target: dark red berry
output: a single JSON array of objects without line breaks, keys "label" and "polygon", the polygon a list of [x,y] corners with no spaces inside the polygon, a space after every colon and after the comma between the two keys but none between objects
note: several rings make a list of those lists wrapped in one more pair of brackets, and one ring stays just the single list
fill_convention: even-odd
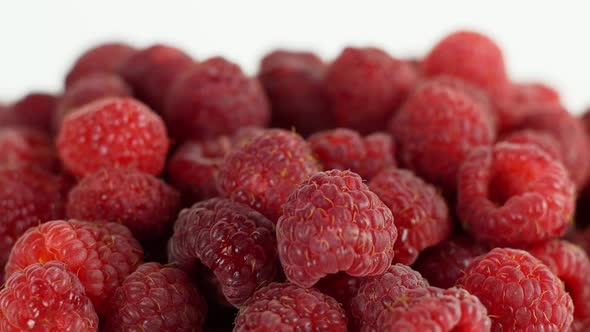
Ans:
[{"label": "dark red berry", "polygon": [[0,126],[15,126],[32,128],[48,134],[52,128],[52,121],[56,108],[58,97],[51,94],[35,92],[22,97],[21,99],[16,102],[7,110],[2,122],[0,122]]}]

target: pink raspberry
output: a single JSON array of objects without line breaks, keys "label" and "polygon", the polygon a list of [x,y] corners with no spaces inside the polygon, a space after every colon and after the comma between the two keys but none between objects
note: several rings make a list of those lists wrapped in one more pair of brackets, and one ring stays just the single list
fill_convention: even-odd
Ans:
[{"label": "pink raspberry", "polygon": [[3,167],[23,166],[38,167],[48,170],[56,170],[58,167],[58,162],[56,154],[53,147],[53,143],[50,138],[43,133],[29,128],[8,127],[4,128],[0,128],[0,151],[3,151],[0,155],[0,166]]}]

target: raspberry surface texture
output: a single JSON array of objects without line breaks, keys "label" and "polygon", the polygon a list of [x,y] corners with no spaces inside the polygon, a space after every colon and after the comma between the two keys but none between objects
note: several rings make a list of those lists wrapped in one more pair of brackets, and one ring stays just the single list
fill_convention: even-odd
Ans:
[{"label": "raspberry surface texture", "polygon": [[269,129],[248,140],[243,145],[232,150],[226,157],[218,172],[218,188],[222,195],[236,201],[249,205],[260,212],[272,221],[276,223],[282,212],[281,206],[286,202],[288,197],[298,185],[319,170],[319,166],[312,156],[311,150],[306,142],[297,134],[282,129]]},{"label": "raspberry surface texture", "polygon": [[397,150],[400,162],[431,183],[442,186],[445,190],[451,192],[456,189],[457,171],[469,152],[478,147],[491,145],[495,139],[495,132],[492,121],[483,104],[462,89],[456,88],[444,81],[434,80],[423,84],[410,96],[405,104],[393,118],[390,123],[390,130],[397,144]]},{"label": "raspberry surface texture", "polygon": [[535,146],[504,143],[500,143],[492,147],[483,147],[473,152],[463,164],[460,171],[457,208],[460,219],[465,229],[475,238],[493,245],[520,246],[537,243],[563,235],[574,212],[574,186],[562,164],[555,160]]},{"label": "raspberry surface texture", "polygon": [[102,331],[122,332],[127,331],[197,332],[201,331],[207,312],[207,305],[195,286],[191,282],[189,278],[182,270],[169,266],[163,266],[157,263],[147,263],[141,265],[122,282],[115,292],[110,301],[110,305],[104,327],[100,326]]},{"label": "raspberry surface texture", "polygon": [[517,144],[532,144],[536,146],[551,157],[555,159],[563,162],[562,157],[561,147],[558,141],[550,134],[542,131],[529,129],[525,129],[512,132],[501,139],[502,142]]},{"label": "raspberry surface texture", "polygon": [[357,132],[353,130],[344,128],[338,128],[319,132],[310,136],[307,140],[313,152],[314,156],[323,166],[325,170],[335,169],[344,170],[350,170],[358,174],[364,179],[370,179],[383,169],[396,165],[395,158],[395,146],[392,137],[386,133],[374,133],[363,137]]},{"label": "raspberry surface texture", "polygon": [[164,117],[174,138],[180,141],[191,139],[197,140],[211,138],[221,135],[227,135],[235,133],[240,127],[254,126],[263,127],[267,125],[270,120],[270,108],[263,89],[258,81],[245,75],[239,66],[221,57],[215,57],[195,65],[178,79],[169,90]]},{"label": "raspberry surface texture", "polygon": [[262,285],[274,281],[278,268],[278,264],[274,224],[258,212],[245,205],[222,198],[214,198],[196,204],[181,212],[174,226],[174,234],[170,240],[168,248],[169,262],[177,264],[190,274],[199,277],[212,273],[204,283],[206,288],[216,288],[222,298],[217,300],[222,303],[226,301],[239,307]]},{"label": "raspberry surface texture", "polygon": [[397,231],[391,211],[367,186],[358,175],[349,171],[332,170],[317,173],[300,185],[291,195],[283,206],[283,214],[277,224],[278,253],[285,273],[289,281],[304,287],[310,287],[323,277],[342,271],[352,276],[368,276],[381,274],[390,266],[394,255],[394,246],[397,236]]},{"label": "raspberry surface texture", "polygon": [[127,275],[134,271],[141,262],[143,251],[141,247],[126,227],[116,223],[105,223],[101,224],[72,220],[68,221],[54,220],[28,229],[15,243],[6,265],[6,277],[10,277],[14,273],[22,270],[31,264],[56,260],[65,263],[69,271],[75,273],[84,287],[86,294],[91,300],[99,316],[107,311],[109,298]]},{"label": "raspberry surface texture", "polygon": [[258,77],[267,94],[272,110],[272,122],[273,126],[289,129],[293,128],[299,133],[305,136],[315,132],[329,128],[333,126],[333,120],[328,108],[327,99],[321,84],[325,74],[326,66],[318,56],[312,53],[283,50],[276,50],[265,56],[261,62]]},{"label": "raspberry surface texture", "polygon": [[37,167],[49,170],[55,170],[58,166],[58,160],[51,139],[44,133],[33,129],[18,127],[10,127],[0,128],[0,161],[0,167],[7,167],[26,166]]},{"label": "raspberry surface texture", "polygon": [[57,139],[57,145],[58,153],[66,168],[73,174],[81,177],[95,172],[103,168],[130,168],[156,175],[163,170],[169,146],[166,128],[161,118],[144,105],[134,99],[126,98],[107,98],[87,105],[83,108],[65,117]]},{"label": "raspberry surface texture", "polygon": [[97,331],[98,323],[98,317],[90,300],[85,294],[83,286],[78,279],[75,274],[71,273],[62,262],[52,261],[44,264],[34,263],[19,271],[15,272],[8,280],[0,291],[0,330],[4,332],[37,331],[92,332]]},{"label": "raspberry surface texture", "polygon": [[128,227],[136,238],[142,241],[156,240],[170,233],[174,221],[180,208],[180,196],[178,192],[161,180],[149,174],[133,170],[121,169],[104,169],[90,175],[81,180],[68,194],[66,213],[68,218],[96,222],[114,222],[122,224]]},{"label": "raspberry surface texture", "polygon": [[385,129],[386,120],[397,110],[417,81],[417,76],[412,67],[402,61],[395,59],[381,49],[373,48],[355,48],[349,47],[344,49],[328,68],[323,84],[330,108],[337,126],[352,128],[364,134]]},{"label": "raspberry surface texture", "polygon": [[548,267],[525,251],[512,249],[496,248],[488,253],[473,260],[466,269],[463,277],[458,281],[458,285],[478,297],[481,302],[487,308],[488,314],[492,320],[492,331],[512,331],[516,330],[545,331],[568,331],[573,320],[573,313],[574,309],[570,295],[565,290],[563,284],[558,277],[553,274]]},{"label": "raspberry surface texture", "polygon": [[399,235],[394,247],[394,262],[412,265],[422,250],[435,245],[445,240],[451,236],[454,227],[444,198],[437,192],[436,188],[417,177],[411,171],[398,169],[385,169],[379,173],[369,182],[368,187],[391,209]]},{"label": "raspberry surface texture", "polygon": [[347,318],[339,303],[332,298],[312,288],[307,289],[291,284],[272,283],[256,292],[240,310],[235,320],[234,332],[257,331],[302,331],[306,330],[313,331],[347,331]]},{"label": "raspberry surface texture", "polygon": [[58,97],[47,93],[35,92],[26,95],[9,107],[3,120],[0,124],[0,126],[18,126],[27,127],[47,133],[51,132],[52,120],[56,107]]}]

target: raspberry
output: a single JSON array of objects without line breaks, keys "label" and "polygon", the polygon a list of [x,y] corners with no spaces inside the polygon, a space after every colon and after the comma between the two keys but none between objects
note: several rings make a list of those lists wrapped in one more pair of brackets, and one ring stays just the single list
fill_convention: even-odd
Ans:
[{"label": "raspberry", "polygon": [[57,146],[59,155],[68,170],[77,176],[84,176],[95,172],[102,168],[130,168],[156,175],[162,171],[169,146],[165,125],[159,117],[144,105],[134,99],[126,98],[107,98],[92,103],[65,117],[57,139]]},{"label": "raspberry", "polygon": [[319,160],[326,170],[335,169],[346,170],[350,170],[357,173],[365,179],[369,179],[376,175],[379,171],[388,167],[395,166],[394,154],[395,150],[393,141],[390,135],[385,133],[375,133],[361,138],[358,132],[350,129],[340,128],[319,132],[311,136],[307,140],[312,150],[315,157]]},{"label": "raspberry", "polygon": [[190,204],[206,199],[219,196],[216,184],[216,180],[219,169],[223,163],[225,155],[231,150],[232,143],[229,137],[222,136],[217,138],[198,142],[192,141],[188,141],[181,145],[174,153],[168,162],[167,170],[170,180],[174,187],[182,192],[184,201]]},{"label": "raspberry", "polygon": [[59,129],[65,116],[82,106],[89,103],[105,97],[128,97],[132,96],[132,90],[121,78],[115,75],[107,73],[96,73],[82,78],[68,88],[60,99],[53,120],[53,126],[55,130]]},{"label": "raspberry", "polygon": [[227,155],[218,175],[218,188],[224,196],[236,201],[249,205],[260,212],[272,221],[276,223],[282,212],[281,206],[296,187],[319,169],[306,142],[298,134],[278,129],[270,129],[254,137],[242,146],[234,149]]},{"label": "raspberry", "polygon": [[492,331],[567,331],[572,322],[574,309],[571,298],[558,278],[543,264],[528,253],[520,250],[497,248],[488,253],[473,260],[466,269],[463,277],[458,281],[458,285],[462,287],[477,297],[486,308],[492,321]]},{"label": "raspberry", "polygon": [[77,275],[85,289],[86,294],[92,301],[97,313],[101,315],[107,311],[109,299],[125,277],[133,271],[141,262],[143,250],[126,227],[116,223],[106,223],[100,224],[73,220],[67,221],[55,220],[28,229],[15,243],[6,265],[6,277],[34,263],[57,260],[65,263],[70,271]]},{"label": "raspberry", "polygon": [[27,127],[47,133],[51,132],[52,120],[55,111],[58,98],[53,95],[45,93],[30,93],[22,98],[11,106],[7,111],[3,123],[0,123],[0,126],[18,126]]},{"label": "raspberry", "polygon": [[572,298],[574,306],[574,319],[577,321],[584,321],[590,319],[590,259],[583,249],[573,244],[563,240],[554,240],[534,247],[529,250],[530,253],[546,265],[558,277],[564,282],[565,288],[569,293]]},{"label": "raspberry", "polygon": [[164,113],[167,124],[175,138],[181,141],[189,139],[197,140],[232,134],[242,127],[251,126],[265,127],[270,117],[269,106],[262,88],[257,80],[247,77],[242,71],[239,66],[220,57],[216,57],[195,65],[178,79],[169,90],[167,101],[167,106]]},{"label": "raspberry", "polygon": [[392,119],[390,123],[390,130],[396,142],[400,162],[431,183],[442,186],[448,192],[452,192],[456,189],[457,175],[459,167],[470,151],[479,146],[486,146],[492,144],[495,138],[493,124],[482,103],[471,97],[471,94],[462,89],[455,88],[446,82],[435,80],[421,85]]},{"label": "raspberry", "polygon": [[580,229],[575,229],[567,234],[567,240],[575,244],[584,249],[589,256],[590,256],[590,227],[586,227],[588,228]]},{"label": "raspberry", "polygon": [[344,312],[338,302],[314,289],[306,289],[290,284],[272,283],[256,292],[239,312],[235,320],[234,332],[263,331],[347,331],[347,319]]},{"label": "raspberry", "polygon": [[130,56],[137,52],[136,49],[129,45],[117,42],[111,42],[102,44],[88,50],[81,55],[72,66],[65,79],[65,85],[67,89],[80,79],[95,73],[115,73],[121,64]]},{"label": "raspberry", "polygon": [[449,35],[444,38],[437,44],[433,48],[422,62],[422,71],[426,77],[430,77],[442,75],[447,75],[457,77],[473,84],[489,92],[493,92],[504,89],[509,83],[502,53],[500,49],[493,40],[483,35],[476,32],[466,31],[458,31]]},{"label": "raspberry", "polygon": [[586,182],[590,174],[590,145],[588,136],[581,121],[560,107],[535,107],[536,111],[529,114],[516,129],[531,129],[545,132],[555,138],[560,147],[561,153],[561,160],[568,171],[571,178],[580,190]]},{"label": "raspberry", "polygon": [[44,222],[64,217],[65,196],[67,191],[67,184],[62,178],[55,176],[40,168],[26,167],[13,168],[7,167],[0,167],[0,278],[3,279],[4,266],[7,262],[10,251],[16,241],[29,227],[38,225]]},{"label": "raspberry", "polygon": [[97,331],[98,317],[89,298],[85,294],[83,286],[75,275],[67,270],[66,266],[60,262],[53,261],[45,264],[35,263],[13,274],[0,291],[0,330],[4,332],[35,331]]},{"label": "raspberry", "polygon": [[341,53],[328,68],[323,84],[333,115],[338,126],[355,129],[364,134],[385,129],[385,122],[404,100],[417,81],[417,75],[407,63],[393,58],[382,50],[375,48],[349,48],[344,49]]},{"label": "raspberry", "polygon": [[135,53],[124,61],[119,68],[119,74],[131,85],[136,96],[151,107],[158,112],[163,112],[167,95],[175,79],[185,72],[188,71],[194,62],[190,56],[179,49],[169,46],[160,44],[156,44]]},{"label": "raspberry", "polygon": [[177,331],[184,332],[201,331],[206,316],[207,308],[206,302],[202,299],[198,291],[184,272],[176,268],[155,263],[142,264],[122,282],[115,292],[110,301],[109,311],[105,323],[104,331],[165,331],[170,332]]},{"label": "raspberry", "polygon": [[44,133],[31,129],[26,128],[0,127],[0,151],[3,151],[0,155],[0,167],[10,166],[28,166],[39,167],[48,170],[54,170],[58,168],[58,161],[51,140]]},{"label": "raspberry", "polygon": [[261,62],[258,77],[266,92],[272,107],[272,120],[273,126],[281,127],[286,129],[295,128],[296,131],[305,136],[318,131],[332,127],[333,121],[322,86],[322,81],[324,77],[326,67],[322,60],[314,54],[309,52],[300,52],[281,50],[277,50],[265,56]]},{"label": "raspberry", "polygon": [[259,213],[245,205],[222,198],[214,198],[196,204],[181,212],[174,226],[174,234],[170,240],[168,249],[169,261],[176,263],[184,270],[193,274],[198,273],[200,269],[207,268],[200,275],[209,274],[208,278],[214,285],[206,285],[205,288],[215,287],[222,296],[221,302],[225,299],[231,304],[239,307],[253,294],[256,289],[275,278],[278,263],[277,258],[275,232],[273,223]]},{"label": "raspberry", "polygon": [[449,288],[454,286],[456,282],[462,275],[464,270],[474,258],[487,252],[487,248],[483,245],[466,236],[456,236],[435,246],[424,250],[413,265],[413,268],[420,272],[429,282],[431,285],[442,288]]},{"label": "raspberry", "polygon": [[[339,273],[329,275],[319,280],[315,287],[323,293],[335,299],[339,303],[341,304],[347,315],[347,317],[351,317],[351,304],[352,300],[356,295],[360,286],[360,284],[363,279],[362,277],[354,277],[342,272],[337,272]],[[353,328],[349,322],[349,330]]]},{"label": "raspberry", "polygon": [[453,230],[453,223],[450,218],[447,206],[443,197],[438,193],[434,187],[426,183],[407,170],[385,169],[376,175],[368,184],[370,189],[391,209],[399,235],[399,239],[394,246],[394,261],[408,265],[413,264],[420,252],[449,238]]},{"label": "raspberry", "polygon": [[368,276],[381,274],[390,266],[394,255],[394,245],[398,234],[391,211],[363,182],[360,176],[349,171],[332,170],[317,173],[299,185],[283,206],[283,214],[277,223],[277,235],[279,256],[287,278],[292,282],[304,287],[310,287],[324,276],[342,271],[352,276]]},{"label": "raspberry", "polygon": [[68,218],[90,221],[116,222],[127,226],[137,239],[147,242],[158,239],[169,233],[180,207],[180,198],[179,193],[162,181],[152,175],[133,170],[117,169],[104,169],[83,178],[69,193],[66,211]]},{"label": "raspberry", "polygon": [[533,145],[524,145],[505,143],[499,143],[492,147],[483,147],[473,152],[462,165],[459,176],[458,202],[457,209],[463,226],[472,236],[489,244],[519,246],[536,243],[563,235],[574,210],[574,186],[561,163],[555,160]]},{"label": "raspberry", "polygon": [[525,129],[526,130],[515,131],[507,135],[500,140],[503,142],[518,144],[531,144],[535,145],[551,157],[556,160],[562,161],[561,152],[561,148],[558,142],[554,137],[547,133],[542,131],[537,130]]}]

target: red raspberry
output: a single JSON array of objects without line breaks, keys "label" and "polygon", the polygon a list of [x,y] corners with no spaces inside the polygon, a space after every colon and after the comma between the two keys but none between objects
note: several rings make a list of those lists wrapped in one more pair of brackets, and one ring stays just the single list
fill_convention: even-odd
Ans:
[{"label": "red raspberry", "polygon": [[82,78],[68,88],[60,99],[53,120],[53,128],[58,131],[65,116],[70,113],[89,103],[105,97],[128,97],[132,96],[132,89],[119,77],[109,73],[96,73]]},{"label": "red raspberry", "polygon": [[169,146],[166,128],[160,117],[138,101],[128,98],[108,98],[91,103],[65,118],[57,139],[58,153],[68,170],[77,176],[84,176],[95,172],[102,168],[130,168],[156,175],[162,171]]},{"label": "red raspberry", "polygon": [[425,76],[430,77],[441,75],[447,75],[460,78],[477,86],[489,92],[493,92],[504,89],[508,86],[509,83],[502,53],[500,49],[493,40],[483,35],[476,32],[466,31],[459,31],[451,34],[442,39],[430,52],[422,62],[422,71]]},{"label": "red raspberry", "polygon": [[0,126],[18,126],[27,127],[41,131],[45,133],[50,133],[52,126],[52,120],[56,107],[58,97],[45,93],[30,93],[22,98],[11,106],[6,112],[3,121]]},{"label": "red raspberry", "polygon": [[162,181],[152,175],[133,170],[119,169],[103,169],[84,178],[68,193],[67,212],[68,218],[90,221],[116,222],[127,226],[137,239],[147,242],[158,239],[168,234],[180,208],[180,198],[179,193]]},{"label": "red raspberry", "polygon": [[[351,304],[352,300],[356,295],[360,286],[360,284],[363,279],[362,277],[355,277],[343,272],[337,272],[339,273],[329,275],[319,280],[315,287],[323,293],[335,299],[339,303],[341,304],[347,315],[347,317],[351,317]],[[349,320],[349,330],[354,328]]]},{"label": "red raspberry", "polygon": [[558,142],[554,137],[547,133],[542,131],[536,130],[527,129],[523,130],[515,131],[507,135],[500,140],[503,142],[518,144],[531,144],[535,145],[551,157],[556,160],[562,161],[561,152],[561,148]]},{"label": "red raspberry", "polygon": [[90,332],[97,331],[98,323],[98,317],[89,298],[85,294],[84,289],[76,275],[68,271],[65,265],[60,262],[53,261],[45,264],[35,263],[12,275],[0,291],[0,331],[7,332],[34,331],[69,331]]},{"label": "red raspberry", "polygon": [[200,275],[209,274],[208,278],[214,285],[208,284],[205,288],[215,287],[221,296],[220,302],[224,302],[224,298],[230,303],[236,306],[240,306],[262,285],[274,280],[278,265],[276,249],[275,229],[273,223],[259,213],[245,205],[222,198],[214,198],[196,204],[181,212],[174,226],[174,234],[170,240],[168,249],[169,261],[178,264],[184,270],[198,275],[199,269],[207,268]]},{"label": "red raspberry", "polygon": [[404,100],[417,81],[417,75],[410,65],[405,62],[395,59],[382,50],[375,48],[349,48],[344,49],[341,53],[328,68],[323,84],[333,114],[337,125],[343,127],[353,128],[364,134],[385,129],[386,121]]},{"label": "red raspberry", "polygon": [[347,331],[347,319],[343,310],[338,302],[314,289],[305,289],[289,283],[282,284],[272,283],[256,292],[240,310],[235,320],[234,332],[267,331]]},{"label": "red raspberry", "polygon": [[[572,298],[574,306],[574,319],[577,321],[583,321],[590,320],[590,259],[583,249],[573,244],[563,240],[553,240],[537,246],[530,249],[529,252],[543,263],[548,266],[551,271],[564,282],[565,288],[569,293]],[[590,325],[586,327],[590,328]]]},{"label": "red raspberry", "polygon": [[141,265],[122,282],[115,292],[110,301],[110,305],[104,326],[100,330],[113,332],[126,331],[196,332],[202,330],[207,311],[207,305],[200,295],[198,291],[184,272],[171,266],[163,266],[157,263],[147,263]]},{"label": "red raspberry", "polygon": [[269,106],[262,88],[257,80],[246,76],[242,71],[239,66],[220,57],[216,57],[195,65],[178,79],[170,89],[167,98],[167,106],[164,114],[169,128],[174,137],[180,141],[190,139],[198,140],[212,138],[225,134],[232,134],[242,127],[251,126],[265,127],[270,117]]},{"label": "red raspberry", "polygon": [[191,56],[174,47],[160,44],[156,44],[135,53],[124,61],[119,68],[119,74],[131,85],[136,96],[151,107],[158,112],[162,112],[164,109],[166,98],[172,84],[180,75],[189,70],[194,62]]},{"label": "red raspberry", "polygon": [[242,146],[234,149],[227,155],[218,175],[218,188],[223,195],[239,202],[249,205],[260,212],[272,221],[276,223],[282,212],[281,206],[298,185],[319,170],[317,163],[313,158],[309,146],[299,135],[288,131],[277,129],[271,129],[257,135]]},{"label": "red raspberry", "polygon": [[410,170],[386,169],[376,175],[368,184],[370,189],[391,209],[399,235],[398,241],[394,244],[394,261],[408,265],[413,264],[420,252],[445,240],[451,236],[454,227],[444,198],[438,193],[434,187],[414,175]]},{"label": "red raspberry", "polygon": [[382,274],[390,265],[394,256],[394,246],[397,236],[397,231],[391,211],[363,182],[360,176],[349,171],[332,170],[317,173],[299,185],[283,206],[283,214],[277,223],[277,235],[279,256],[287,278],[292,282],[304,287],[310,287],[323,277],[342,271],[352,276],[366,276]]},{"label": "red raspberry", "polygon": [[104,314],[108,308],[108,300],[124,278],[134,270],[141,262],[143,251],[138,242],[132,237],[131,233],[125,226],[115,223],[105,223],[101,224],[72,220],[68,221],[54,220],[28,229],[15,243],[6,265],[6,277],[34,263],[57,260],[65,263],[70,271],[76,274],[85,288],[85,292],[92,301],[95,309],[99,315]]},{"label": "red raspberry", "polygon": [[258,77],[266,92],[272,107],[272,125],[288,129],[293,128],[304,136],[333,126],[333,121],[322,86],[322,82],[326,67],[323,61],[313,53],[278,50],[265,56],[261,62]]},{"label": "red raspberry", "polygon": [[3,279],[4,266],[7,262],[10,251],[16,241],[29,227],[38,225],[44,222],[64,217],[65,196],[67,191],[67,185],[63,179],[53,175],[39,168],[27,167],[14,168],[0,167],[0,278]]},{"label": "red raspberry", "polygon": [[456,282],[462,275],[464,270],[474,258],[487,252],[487,248],[469,237],[463,236],[456,236],[435,246],[424,250],[413,265],[413,268],[420,272],[430,283],[431,285],[442,288],[449,288],[454,286]]},{"label": "red raspberry", "polygon": [[226,136],[221,136],[217,138],[199,142],[193,141],[187,141],[176,150],[168,162],[167,170],[170,180],[174,187],[181,191],[185,202],[189,204],[210,198],[220,196],[216,184],[216,180],[219,169],[223,163],[225,157],[229,152],[232,146],[231,140]]},{"label": "red raspberry", "polygon": [[327,170],[333,169],[350,170],[357,173],[364,179],[370,179],[383,169],[393,166],[395,166],[394,154],[395,150],[393,141],[390,135],[385,133],[375,133],[361,138],[358,132],[350,129],[340,128],[319,132],[311,136],[307,140],[315,156]]},{"label": "red raspberry", "polygon": [[553,159],[535,146],[504,143],[500,143],[492,147],[483,147],[473,152],[462,165],[459,175],[458,204],[458,213],[465,229],[476,238],[491,244],[518,246],[539,242],[563,235],[574,210],[574,186],[561,163]]},{"label": "red raspberry", "polygon": [[4,167],[7,166],[30,166],[43,168],[47,170],[54,170],[58,168],[58,161],[53,146],[52,141],[43,133],[32,129],[22,128],[7,127],[5,128],[0,128],[0,151],[3,151],[0,155],[0,166]]},{"label": "red raspberry", "polygon": [[72,66],[65,79],[65,85],[67,89],[80,79],[94,73],[115,73],[121,64],[130,56],[137,52],[136,49],[129,45],[117,42],[111,42],[102,44],[88,50],[81,55]]},{"label": "red raspberry", "polygon": [[576,228],[570,231],[566,236],[567,240],[575,244],[584,249],[590,257],[590,226],[582,229]]},{"label": "red raspberry", "polygon": [[492,122],[481,101],[472,98],[471,94],[462,89],[455,88],[446,82],[435,80],[422,84],[392,119],[390,123],[390,130],[396,142],[399,156],[403,164],[428,181],[436,185],[442,185],[449,193],[456,189],[457,174],[459,167],[470,151],[479,146],[491,145],[496,137]]},{"label": "red raspberry", "polygon": [[486,308],[492,321],[492,331],[568,331],[573,319],[573,308],[572,300],[559,279],[543,264],[528,253],[520,250],[497,248],[488,253],[473,260],[466,269],[463,277],[459,279],[458,284],[477,297]]},{"label": "red raspberry", "polygon": [[590,146],[588,134],[585,132],[583,124],[580,120],[569,113],[561,107],[535,107],[535,111],[529,114],[516,129],[531,129],[545,132],[552,136],[556,139],[560,147],[561,153],[561,160],[568,171],[571,178],[580,190],[587,181],[590,174]]}]

